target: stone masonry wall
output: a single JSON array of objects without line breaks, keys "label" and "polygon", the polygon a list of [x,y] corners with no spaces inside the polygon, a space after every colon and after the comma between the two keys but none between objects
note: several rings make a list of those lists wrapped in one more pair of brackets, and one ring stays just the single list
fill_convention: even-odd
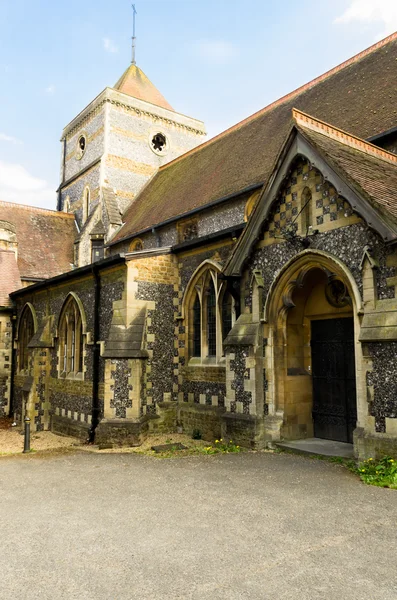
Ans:
[{"label": "stone masonry wall", "polygon": [[[22,400],[28,398],[36,429],[47,428],[52,420],[56,423],[59,431],[63,431],[62,419],[70,419],[75,423],[74,432],[81,426],[85,431],[91,423],[93,364],[93,346],[91,342],[94,325],[94,282],[92,276],[44,290],[33,292],[26,288],[26,294],[18,298],[16,314],[20,315],[27,301],[31,302],[35,309],[39,327],[32,343],[37,344],[30,352],[30,366],[27,372],[22,373],[17,370],[14,382],[15,388],[16,409],[20,418],[23,412]],[[83,358],[83,378],[64,378],[59,376],[59,345],[56,337],[59,318],[65,301],[70,291],[74,291],[82,303],[86,320],[86,331]],[[119,297],[124,285],[120,280],[122,274],[120,270],[111,276],[104,276],[104,284],[102,290],[100,312],[102,317],[100,333],[106,337],[110,324],[113,299]],[[103,397],[104,363],[101,358],[100,367],[100,393],[101,411],[103,414]]]},{"label": "stone masonry wall", "polygon": [[164,255],[136,261],[137,274],[136,279],[138,283],[136,299],[153,303],[147,312],[147,325],[145,335],[145,347],[149,354],[149,358],[143,366],[141,391],[142,395],[142,414],[155,414],[157,403],[171,401],[174,386],[173,357],[175,351],[174,322],[176,306],[174,296],[174,286],[177,280],[177,271],[174,255]]},{"label": "stone masonry wall", "polygon": [[[366,224],[360,216],[353,211],[346,199],[338,196],[331,182],[324,182],[320,173],[315,168],[311,169],[305,161],[299,161],[292,170],[290,178],[285,184],[273,206],[268,219],[264,224],[262,236],[246,265],[244,280],[243,299],[247,307],[251,307],[250,279],[253,270],[260,270],[264,282],[263,299],[265,303],[271,285],[284,265],[305,248],[298,237],[285,235],[292,227],[301,238],[307,236],[310,248],[327,252],[341,261],[350,270],[362,297],[363,285],[362,260],[365,248],[369,246],[371,255],[379,265],[374,271],[377,302],[380,312],[383,302],[390,308],[396,297],[396,269],[397,261],[394,249],[386,245],[377,233]],[[373,421],[373,431],[378,433],[397,432],[397,401],[395,393],[396,382],[392,372],[397,343],[378,342],[364,345],[365,356],[370,366],[367,373],[368,415]],[[303,220],[298,217],[303,208],[302,190],[309,186],[312,196],[309,216],[311,227],[306,233]]]},{"label": "stone masonry wall", "polygon": [[0,313],[0,418],[4,416],[8,415],[10,400],[10,381],[12,354],[12,328],[11,315],[6,313]]},{"label": "stone masonry wall", "polygon": [[[116,189],[122,210],[126,208],[147,181],[159,167],[179,156],[197,145],[203,141],[203,136],[176,125],[171,119],[160,119],[152,112],[157,109],[151,105],[147,105],[150,111],[145,112],[122,105],[110,104],[109,109],[109,130],[106,163],[106,173],[105,178],[110,186]],[[151,148],[151,140],[156,133],[162,133],[167,138],[167,145],[164,154],[158,154]]]},{"label": "stone masonry wall", "polygon": [[[185,241],[183,234],[184,225],[194,223],[196,227],[196,234],[193,238],[200,238],[240,224],[244,222],[244,213],[247,200],[245,194],[237,199],[206,210],[205,209],[197,215],[180,219],[172,223],[156,229],[156,233],[148,232],[138,237],[143,243],[144,249],[173,246]],[[111,253],[128,252],[133,241],[134,237],[111,248]]]},{"label": "stone masonry wall", "polygon": [[[97,109],[77,130],[67,136],[66,143],[65,175],[64,179],[67,180],[76,175],[94,161],[102,156],[104,149],[105,125],[105,113],[104,106]],[[79,158],[78,141],[81,135],[84,135],[86,139],[86,148],[81,158]]]}]

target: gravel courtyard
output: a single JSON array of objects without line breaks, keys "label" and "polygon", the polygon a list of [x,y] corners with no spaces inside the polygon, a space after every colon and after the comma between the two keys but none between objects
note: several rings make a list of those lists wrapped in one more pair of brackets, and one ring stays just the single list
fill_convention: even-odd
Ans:
[{"label": "gravel courtyard", "polygon": [[160,459],[132,454],[93,454],[83,452],[56,456],[24,456],[0,458],[0,600],[138,600],[217,599],[328,600],[395,600],[397,596],[397,492],[363,485],[357,478],[339,465],[298,456],[257,453]]}]

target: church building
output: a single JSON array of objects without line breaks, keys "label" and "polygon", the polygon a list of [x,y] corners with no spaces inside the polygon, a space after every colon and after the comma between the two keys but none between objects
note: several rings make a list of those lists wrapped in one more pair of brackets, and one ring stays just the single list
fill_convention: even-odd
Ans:
[{"label": "church building", "polygon": [[198,430],[206,441],[223,437],[249,448],[263,448],[283,440],[323,438],[352,444],[359,459],[397,453],[397,34],[392,35],[208,141],[202,121],[177,113],[133,61],[113,88],[106,88],[66,126],[62,134],[62,165],[56,212],[0,201],[0,416],[12,416],[19,424],[29,415],[34,430],[48,429],[100,444],[140,445],[149,433]]}]

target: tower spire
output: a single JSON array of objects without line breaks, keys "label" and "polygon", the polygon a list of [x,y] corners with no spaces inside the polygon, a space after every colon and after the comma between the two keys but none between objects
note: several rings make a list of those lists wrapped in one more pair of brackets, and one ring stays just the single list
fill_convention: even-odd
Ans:
[{"label": "tower spire", "polygon": [[133,28],[132,47],[132,61],[131,61],[133,65],[136,65],[135,53],[136,49],[136,37],[135,33],[136,17],[137,12],[135,6],[135,4],[132,4],[133,14]]}]

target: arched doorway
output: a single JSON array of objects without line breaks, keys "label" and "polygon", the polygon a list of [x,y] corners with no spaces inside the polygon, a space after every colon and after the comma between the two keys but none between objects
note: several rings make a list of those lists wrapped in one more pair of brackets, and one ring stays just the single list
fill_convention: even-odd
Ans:
[{"label": "arched doorway", "polygon": [[361,348],[354,331],[358,328],[357,303],[361,306],[360,296],[353,279],[339,263],[324,253],[315,254],[311,251],[306,251],[282,271],[270,290],[265,312],[269,327],[269,334],[272,357],[272,370],[270,390],[272,412],[282,417],[280,437],[288,440],[315,437],[352,443],[357,420],[356,372],[361,356]]}]

